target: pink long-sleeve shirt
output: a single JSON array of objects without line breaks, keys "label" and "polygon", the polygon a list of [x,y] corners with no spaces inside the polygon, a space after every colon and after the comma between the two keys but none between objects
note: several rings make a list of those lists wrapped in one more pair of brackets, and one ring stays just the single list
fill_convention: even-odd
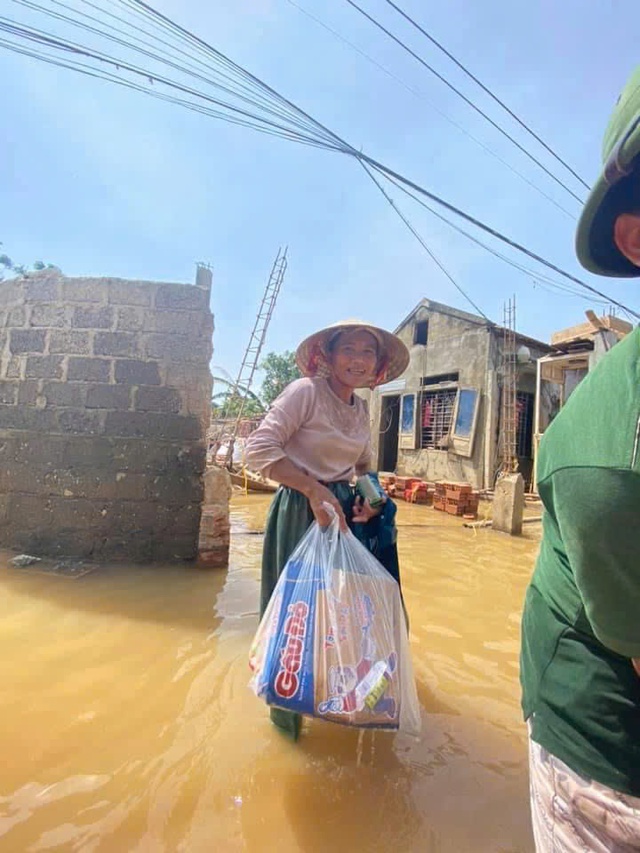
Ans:
[{"label": "pink long-sleeve shirt", "polygon": [[249,468],[260,471],[267,477],[274,463],[285,458],[321,482],[332,482],[351,479],[356,471],[360,473],[371,469],[370,427],[368,409],[365,401],[354,395],[352,404],[345,403],[331,389],[325,378],[305,378],[292,382],[274,402],[259,428],[251,434],[245,445],[245,463]]}]

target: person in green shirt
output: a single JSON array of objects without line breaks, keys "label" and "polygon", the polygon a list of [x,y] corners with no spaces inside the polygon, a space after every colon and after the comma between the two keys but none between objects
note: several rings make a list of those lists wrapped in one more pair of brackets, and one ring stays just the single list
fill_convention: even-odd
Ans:
[{"label": "person in green shirt", "polygon": [[[530,783],[533,830],[538,853],[585,851],[604,853],[640,850],[640,328],[636,328],[604,357],[575,390],[542,438],[538,464],[538,489],[545,508],[541,548],[525,602],[522,625],[521,675],[523,711],[530,733]],[[576,247],[580,263],[594,273],[615,277],[640,277],[640,66],[621,93],[604,136],[604,167],[586,202],[577,230]]]}]

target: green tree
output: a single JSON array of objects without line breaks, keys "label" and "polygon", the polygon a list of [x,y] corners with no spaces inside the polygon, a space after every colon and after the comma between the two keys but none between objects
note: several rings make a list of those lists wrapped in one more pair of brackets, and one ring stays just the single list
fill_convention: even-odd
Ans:
[{"label": "green tree", "polygon": [[273,352],[269,353],[259,366],[265,373],[260,396],[264,403],[268,406],[280,395],[286,386],[296,379],[301,378],[301,374],[295,362],[295,353],[288,351],[280,354]]},{"label": "green tree", "polygon": [[[9,273],[13,273],[19,276],[27,276],[30,270],[26,265],[14,263],[10,257],[6,254],[0,254],[0,281]],[[40,260],[36,260],[32,266],[32,271],[41,271],[45,269],[57,269],[53,264],[45,263]]]},{"label": "green tree", "polygon": [[[213,396],[212,401],[212,416],[215,418],[224,416],[228,418],[234,418],[238,415],[243,398],[240,394],[233,397],[230,390],[226,390]],[[264,407],[260,401],[253,395],[247,395],[245,399],[242,413],[244,417],[253,417],[264,413]]]},{"label": "green tree", "polygon": [[265,408],[259,397],[253,392],[239,385],[238,392],[234,399],[232,392],[234,383],[222,376],[213,375],[214,387],[218,384],[226,385],[225,390],[213,394],[211,402],[212,418],[224,416],[231,418],[237,417],[242,400],[244,399],[243,416],[252,417],[264,413]]}]

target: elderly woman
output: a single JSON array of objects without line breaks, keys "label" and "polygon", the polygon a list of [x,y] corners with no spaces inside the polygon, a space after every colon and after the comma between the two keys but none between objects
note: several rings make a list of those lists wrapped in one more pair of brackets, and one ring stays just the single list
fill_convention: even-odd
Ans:
[{"label": "elderly woman", "polygon": [[[349,526],[399,583],[394,504],[388,500],[379,511],[356,497],[351,483],[355,475],[367,473],[371,470],[370,426],[367,404],[353,392],[358,388],[372,388],[403,373],[409,362],[408,350],[399,338],[377,327],[357,321],[347,321],[324,329],[304,340],[297,349],[296,361],[305,378],[292,382],[274,402],[262,424],[250,437],[245,448],[246,465],[281,484],[269,510],[266,526],[261,579],[261,615],[265,609],[286,562],[314,519],[323,527],[330,523],[330,517],[323,504],[329,503],[336,510],[343,530]],[[301,719],[296,713],[271,708],[271,720],[295,740],[299,735]]]}]

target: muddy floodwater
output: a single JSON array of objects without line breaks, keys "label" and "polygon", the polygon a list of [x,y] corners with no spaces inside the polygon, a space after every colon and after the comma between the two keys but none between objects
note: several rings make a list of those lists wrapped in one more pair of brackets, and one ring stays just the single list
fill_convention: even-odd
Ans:
[{"label": "muddy floodwater", "polygon": [[532,853],[527,797],[526,740],[519,713],[518,644],[521,603],[538,545],[539,525],[527,525],[524,537],[515,540],[486,529],[463,529],[460,521],[425,507],[399,506],[401,568],[411,624],[411,645],[424,721],[420,739],[382,732],[361,732],[315,721],[307,722],[299,744],[286,742],[269,724],[265,706],[248,691],[247,653],[257,622],[260,551],[268,496],[234,497],[232,555],[229,570],[203,571],[189,566],[101,567],[82,576],[8,567],[9,554],[0,554],[0,850],[167,853],[298,852]]}]

